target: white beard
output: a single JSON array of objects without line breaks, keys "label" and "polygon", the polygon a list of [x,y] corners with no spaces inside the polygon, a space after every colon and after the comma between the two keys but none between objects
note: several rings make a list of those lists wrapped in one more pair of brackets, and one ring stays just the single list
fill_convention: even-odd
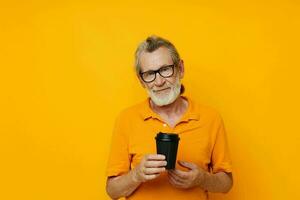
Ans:
[{"label": "white beard", "polygon": [[176,80],[175,84],[170,86],[171,88],[170,92],[165,95],[165,97],[158,97],[156,94],[153,90],[147,90],[148,94],[153,102],[158,106],[163,106],[168,105],[174,102],[180,94],[181,85],[179,77],[177,77]]}]

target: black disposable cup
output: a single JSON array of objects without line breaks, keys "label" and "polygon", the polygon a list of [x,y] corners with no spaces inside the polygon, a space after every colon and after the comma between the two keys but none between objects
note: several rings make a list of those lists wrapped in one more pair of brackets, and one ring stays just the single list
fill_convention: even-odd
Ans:
[{"label": "black disposable cup", "polygon": [[179,136],[176,134],[168,133],[164,133],[160,132],[156,135],[155,140],[156,138],[156,144],[157,154],[162,154],[166,156],[166,158],[167,164],[166,169],[173,169],[175,168],[177,153],[179,140],[180,140]]}]

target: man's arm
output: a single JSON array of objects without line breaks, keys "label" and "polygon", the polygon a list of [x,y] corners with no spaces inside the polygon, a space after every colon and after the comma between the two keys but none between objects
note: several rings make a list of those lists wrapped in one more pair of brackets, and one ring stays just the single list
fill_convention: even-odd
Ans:
[{"label": "man's arm", "polygon": [[126,174],[120,176],[114,177],[108,177],[106,185],[106,190],[109,196],[113,199],[117,199],[121,197],[126,197],[131,195],[138,187],[141,183],[157,178],[161,173],[165,171],[165,167],[167,163],[164,155],[154,154],[150,154],[144,156],[139,164],[135,168],[131,170]]},{"label": "man's arm", "polygon": [[219,172],[215,174],[211,174],[207,172],[206,172],[202,181],[198,181],[200,182],[199,186],[204,189],[210,192],[218,192],[225,193],[229,192],[232,187],[233,184],[232,173]]},{"label": "man's arm", "polygon": [[133,176],[134,171],[132,170],[126,174],[119,176],[113,177],[109,177],[107,178],[106,187],[107,194],[113,199],[117,199],[121,197],[126,197],[131,195],[138,187],[141,183],[140,181],[136,180]]},{"label": "man's arm", "polygon": [[191,188],[196,186],[200,186],[201,188],[210,192],[214,192],[227,193],[232,187],[233,183],[232,174],[230,173],[220,172],[213,174],[210,173],[206,171],[199,167],[195,164],[187,162],[179,161],[178,163],[183,167],[187,168],[190,171],[184,171],[176,169],[174,170],[170,170],[168,173],[170,183],[175,187],[180,188],[186,188],[184,189]]}]

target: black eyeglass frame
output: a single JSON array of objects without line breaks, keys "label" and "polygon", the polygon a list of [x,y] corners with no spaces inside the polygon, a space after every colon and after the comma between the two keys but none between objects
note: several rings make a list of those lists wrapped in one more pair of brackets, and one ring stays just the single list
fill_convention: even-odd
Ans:
[{"label": "black eyeglass frame", "polygon": [[[140,72],[139,74],[141,78],[145,83],[149,83],[153,82],[156,78],[156,74],[158,73],[161,77],[166,78],[168,78],[174,75],[174,68],[176,65],[174,64],[170,64],[172,65],[167,65],[163,66],[156,70],[151,70],[143,72]],[[154,77],[153,80],[149,81],[145,81],[143,77],[143,74],[148,73],[150,72],[153,72],[154,73]],[[168,68],[166,67],[171,67],[172,71],[171,75],[167,76],[164,76],[161,74],[161,70],[165,68]]]}]

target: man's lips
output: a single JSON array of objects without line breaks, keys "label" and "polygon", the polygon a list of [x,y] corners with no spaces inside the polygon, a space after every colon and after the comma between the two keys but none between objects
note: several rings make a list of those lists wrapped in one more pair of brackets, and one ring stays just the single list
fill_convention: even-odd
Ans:
[{"label": "man's lips", "polygon": [[171,88],[168,88],[170,87],[158,90],[154,90],[154,92],[160,92]]}]

